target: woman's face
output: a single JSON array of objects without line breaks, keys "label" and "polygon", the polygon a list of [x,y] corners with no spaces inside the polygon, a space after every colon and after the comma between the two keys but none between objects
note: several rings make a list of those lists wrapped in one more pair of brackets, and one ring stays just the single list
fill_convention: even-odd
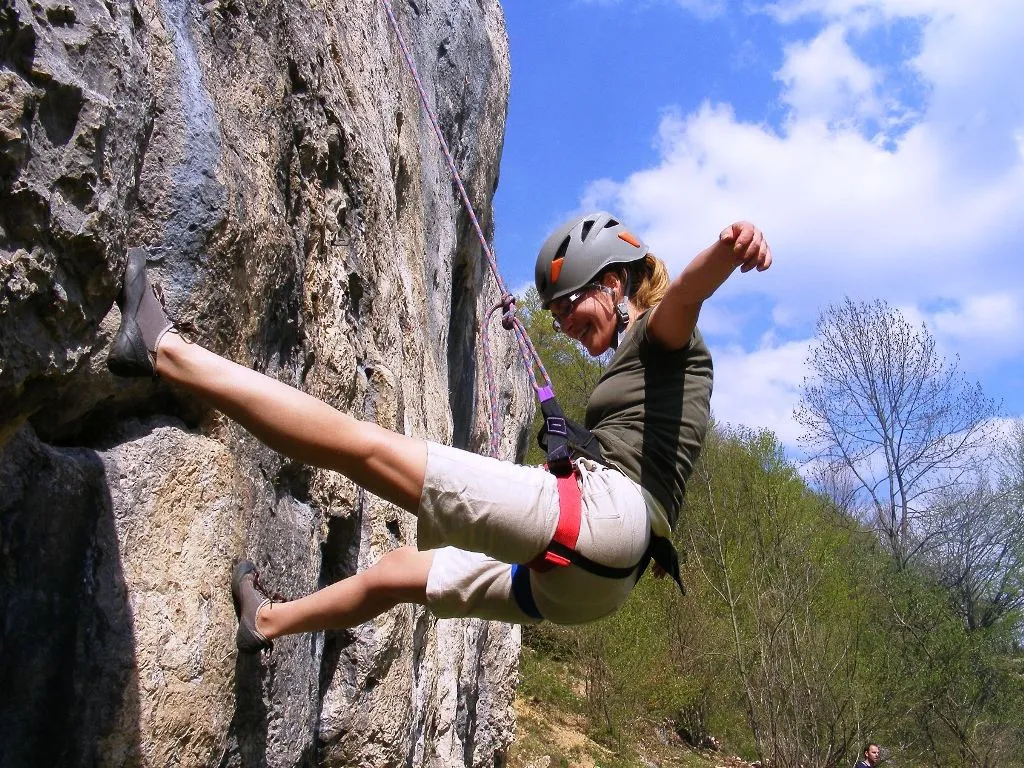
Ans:
[{"label": "woman's face", "polygon": [[613,275],[606,275],[602,285],[596,283],[584,288],[575,302],[571,301],[567,297],[552,303],[550,309],[562,332],[584,346],[590,355],[596,357],[610,349],[616,332],[618,320],[615,308],[615,300],[617,296],[618,282]]}]

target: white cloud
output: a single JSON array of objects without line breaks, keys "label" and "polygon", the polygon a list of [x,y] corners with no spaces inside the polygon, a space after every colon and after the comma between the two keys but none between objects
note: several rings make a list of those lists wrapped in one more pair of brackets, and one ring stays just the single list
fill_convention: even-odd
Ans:
[{"label": "white cloud", "polygon": [[[811,320],[820,306],[848,294],[858,298],[884,297],[895,303],[922,303],[990,292],[993,284],[1014,295],[1024,295],[1024,273],[1017,268],[1019,241],[1024,235],[1024,167],[1020,142],[1024,129],[1024,92],[1012,81],[1024,67],[1024,50],[1014,42],[1024,38],[1024,7],[1002,2],[1003,16],[991,10],[999,2],[967,5],[907,0],[873,3],[810,1],[787,6],[827,8],[835,16],[876,8],[878,15],[932,12],[923,27],[920,52],[903,64],[916,66],[932,95],[916,123],[893,141],[881,141],[857,128],[858,118],[881,103],[870,94],[879,78],[855,57],[842,36],[842,22],[830,24],[808,44],[793,46],[779,76],[790,112],[782,130],[739,120],[729,105],[705,103],[691,114],[668,113],[660,123],[660,162],[619,181],[601,180],[589,188],[584,204],[618,211],[675,270],[714,238],[722,225],[743,217],[761,225],[772,245],[777,264],[767,274],[732,279],[723,292],[727,298],[750,292],[765,293],[779,306],[776,314],[797,324]],[[1001,98],[987,92],[999,86]]]},{"label": "white cloud", "polygon": [[793,119],[819,119],[829,123],[858,124],[866,117],[878,117],[882,113],[874,92],[878,79],[873,70],[857,57],[846,41],[846,28],[834,23],[808,43],[797,42],[786,47],[784,64],[775,77],[785,85],[781,100],[790,107]]},{"label": "white cloud", "polygon": [[800,430],[792,419],[792,412],[799,398],[799,389],[804,377],[804,366],[810,341],[796,341],[776,346],[766,346],[750,353],[737,346],[728,346],[714,349],[715,382],[712,400],[712,407],[716,420],[734,425],[769,428],[786,446],[795,447]]},{"label": "white cloud", "polygon": [[962,0],[781,0],[766,6],[764,11],[783,23],[790,23],[809,16],[819,16],[829,20],[839,19],[854,20],[860,23],[866,23],[869,18],[888,20],[900,18],[934,17],[959,11],[966,3]]},{"label": "white cloud", "polygon": [[984,339],[997,338],[1002,344],[1019,336],[1024,329],[1024,312],[1021,305],[1021,297],[1002,293],[995,293],[986,295],[969,297],[954,309],[948,309],[931,314],[930,325],[939,333],[963,339],[973,343]]},{"label": "white cloud", "polygon": [[[766,232],[777,262],[768,274],[742,278],[743,289],[766,292],[783,301],[806,299],[809,290],[822,301],[834,300],[846,293],[861,296],[895,293],[894,299],[924,289],[947,295],[987,285],[1010,264],[1009,251],[1000,252],[998,245],[1023,223],[1020,201],[1024,198],[1024,165],[1012,168],[985,187],[963,187],[947,165],[948,147],[937,142],[928,127],[913,127],[895,152],[885,151],[853,130],[832,130],[818,121],[800,121],[781,136],[766,127],[737,121],[728,106],[706,104],[689,117],[667,116],[661,125],[662,159],[656,167],[634,173],[619,185],[605,181],[590,189],[584,207],[605,207],[620,212],[676,270],[716,236],[721,226],[738,219],[751,219]],[[979,251],[989,262],[977,264]]]},{"label": "white cloud", "polygon": [[1024,297],[1007,293],[993,293],[966,297],[954,306],[926,314],[924,319],[944,348],[955,351],[966,364],[973,368],[979,367],[979,360],[1003,357],[1017,357],[1024,348]]},{"label": "white cloud", "polygon": [[[884,298],[894,305],[910,307],[926,320],[947,354],[957,354],[974,370],[992,369],[1001,360],[1015,363],[1024,347],[1024,271],[1018,267],[1024,233],[1024,91],[1016,81],[1024,66],[1024,6],[1017,0],[782,0],[769,8],[778,21],[818,22],[818,32],[786,46],[776,78],[786,115],[779,128],[738,119],[730,104],[705,102],[690,113],[670,112],[663,117],[658,137],[659,161],[620,180],[601,179],[588,188],[582,206],[617,210],[676,272],[728,222],[748,218],[763,227],[777,261],[767,273],[734,276],[704,310],[701,327],[732,346],[712,345],[716,366],[715,414],[724,421],[771,428],[791,447],[799,430],[790,419],[802,376],[807,342],[743,344],[735,329],[746,305],[761,306],[761,324],[805,335],[820,309],[849,295],[857,299]],[[912,21],[920,32],[916,47],[881,65],[869,65],[856,53],[859,37],[901,19]],[[923,104],[896,100],[908,78],[926,95]]]}]

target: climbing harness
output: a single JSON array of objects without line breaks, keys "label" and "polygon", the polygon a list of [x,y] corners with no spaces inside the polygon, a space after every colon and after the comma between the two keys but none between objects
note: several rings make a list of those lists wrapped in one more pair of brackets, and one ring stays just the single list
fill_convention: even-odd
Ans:
[{"label": "climbing harness", "polygon": [[[484,317],[480,330],[490,410],[490,454],[496,458],[500,447],[501,419],[490,351],[488,329],[492,316],[500,309],[502,327],[514,333],[531,385],[539,400],[545,421],[537,440],[546,452],[546,469],[558,478],[559,518],[553,539],[544,551],[529,563],[512,566],[513,595],[521,609],[533,618],[543,619],[533,598],[529,580],[530,571],[543,572],[552,568],[575,565],[591,573],[608,578],[625,578],[635,574],[638,581],[652,558],[683,588],[679,570],[678,556],[669,539],[652,534],[651,543],[641,561],[631,567],[617,568],[596,563],[575,550],[581,523],[582,500],[578,471],[571,462],[574,455],[583,456],[602,463],[599,444],[595,435],[583,426],[566,418],[555,397],[551,380],[525,327],[515,313],[515,301],[499,272],[496,259],[487,241],[428,97],[389,0],[381,1],[415,84],[425,113],[433,130],[502,298]],[[639,248],[643,244],[624,237],[624,241]],[[543,382],[538,384],[537,371]]]}]

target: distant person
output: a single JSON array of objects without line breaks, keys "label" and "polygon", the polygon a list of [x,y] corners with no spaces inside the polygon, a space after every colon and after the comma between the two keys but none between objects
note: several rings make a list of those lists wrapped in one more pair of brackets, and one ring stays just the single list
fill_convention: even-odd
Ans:
[{"label": "distant person", "polygon": [[854,768],[873,768],[880,762],[880,749],[878,745],[874,743],[869,743],[865,745],[862,755],[862,759],[856,764]]},{"label": "distant person", "polygon": [[[616,351],[588,403],[586,423],[599,444],[598,457],[574,457],[569,478],[559,478],[542,468],[516,465],[392,431],[341,412],[303,392],[220,357],[176,333],[147,278],[145,250],[130,249],[119,303],[123,317],[107,365],[117,375],[157,376],[204,399],[274,449],[298,461],[340,472],[371,492],[418,517],[418,546],[391,550],[370,568],[294,601],[272,602],[260,585],[253,563],[239,562],[231,584],[239,618],[238,649],[256,652],[281,635],[356,626],[402,603],[425,604],[439,617],[475,617],[527,624],[545,619],[565,625],[592,621],[612,613],[625,601],[651,554],[662,563],[654,542],[666,542],[678,517],[686,483],[710,420],[712,360],[696,325],[702,305],[734,271],[768,270],[773,260],[761,231],[746,221],[730,225],[672,281],[664,265],[612,215],[598,211],[566,222],[549,236],[536,261],[536,282],[543,308],[551,311],[555,327],[597,356]],[[568,564],[544,570],[532,562],[554,552],[563,517],[559,499],[574,497],[582,518]]]}]

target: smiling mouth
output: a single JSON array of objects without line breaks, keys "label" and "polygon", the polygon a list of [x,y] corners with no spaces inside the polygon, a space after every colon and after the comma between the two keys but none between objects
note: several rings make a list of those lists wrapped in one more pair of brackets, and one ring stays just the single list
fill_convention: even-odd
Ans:
[{"label": "smiling mouth", "polygon": [[571,336],[578,341],[582,341],[585,336],[593,330],[593,326],[591,323],[587,323],[576,329],[573,329]]},{"label": "smiling mouth", "polygon": [[597,330],[593,324],[587,323],[576,336],[577,341],[589,349],[591,344],[595,341]]}]

